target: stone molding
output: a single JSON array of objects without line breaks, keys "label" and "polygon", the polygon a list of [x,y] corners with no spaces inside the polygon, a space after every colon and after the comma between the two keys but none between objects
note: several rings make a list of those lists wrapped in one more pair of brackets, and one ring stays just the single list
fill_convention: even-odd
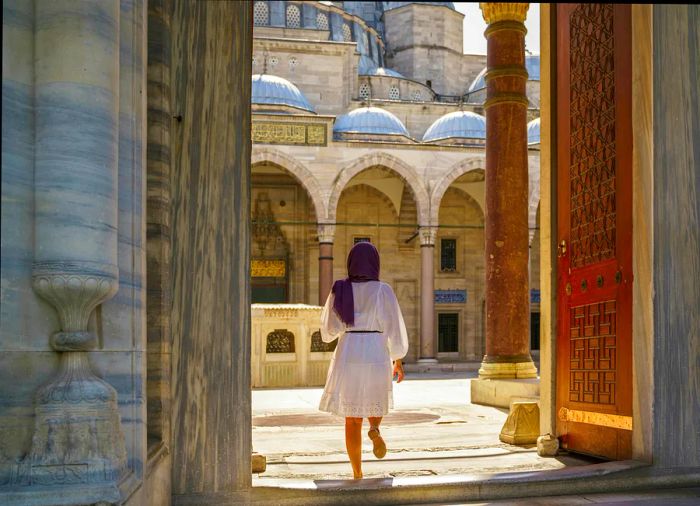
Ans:
[{"label": "stone molding", "polygon": [[537,378],[537,370],[532,360],[521,362],[487,362],[483,361],[478,372],[479,379],[507,379],[511,378],[520,379]]},{"label": "stone molding", "polygon": [[428,224],[430,215],[430,200],[426,186],[418,175],[414,167],[399,159],[389,154],[381,152],[375,152],[362,156],[340,170],[334,182],[328,204],[328,218],[335,221],[339,199],[348,182],[355,176],[367,169],[377,166],[386,168],[400,176],[410,188],[416,203],[418,220],[419,224]]},{"label": "stone molding", "polygon": [[492,3],[479,3],[479,6],[482,11],[483,18],[487,24],[491,24],[502,21],[516,21],[522,23],[525,21],[530,3]]},{"label": "stone molding", "polygon": [[268,147],[261,147],[257,145],[253,145],[251,159],[251,168],[258,164],[269,163],[278,166],[293,175],[307,192],[313,203],[317,219],[322,219],[328,215],[328,211],[323,198],[324,193],[318,181],[311,171],[300,162],[292,157],[278,150]]},{"label": "stone molding", "polygon": [[419,228],[419,232],[420,242],[421,246],[434,246],[435,244],[437,233],[437,228],[429,226],[423,226]]},{"label": "stone molding", "polygon": [[331,244],[334,242],[335,232],[336,227],[335,223],[319,223],[317,226],[317,231],[319,243]]}]

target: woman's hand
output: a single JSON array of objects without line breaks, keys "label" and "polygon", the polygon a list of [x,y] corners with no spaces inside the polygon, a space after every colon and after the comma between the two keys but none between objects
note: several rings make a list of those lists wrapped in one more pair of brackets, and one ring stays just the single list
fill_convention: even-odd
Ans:
[{"label": "woman's hand", "polygon": [[400,383],[404,378],[404,372],[401,359],[399,359],[394,362],[393,372],[392,373],[392,378],[397,375],[397,383]]}]

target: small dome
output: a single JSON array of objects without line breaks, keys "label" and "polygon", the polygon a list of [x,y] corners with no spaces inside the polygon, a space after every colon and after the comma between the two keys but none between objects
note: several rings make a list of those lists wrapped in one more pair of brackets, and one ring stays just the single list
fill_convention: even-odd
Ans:
[{"label": "small dome", "polygon": [[540,118],[536,118],[528,123],[527,128],[527,134],[528,144],[540,144]]},{"label": "small dome", "polygon": [[400,78],[405,78],[403,75],[391,69],[386,68],[382,67],[376,67],[368,71],[363,73],[362,75],[377,76],[384,76]]},{"label": "small dome", "polygon": [[277,76],[266,74],[256,74],[252,76],[252,95],[251,100],[252,104],[263,105],[277,105],[293,107],[299,109],[310,112],[315,111],[306,98],[296,86],[287,80]]},{"label": "small dome", "polygon": [[393,114],[383,109],[375,107],[362,107],[340,116],[336,118],[334,129],[334,133],[351,133],[374,134],[402,135],[409,138],[409,134],[402,122]]},{"label": "small dome", "polygon": [[436,141],[449,138],[458,138],[485,139],[486,135],[486,121],[484,117],[476,113],[465,111],[457,111],[445,115],[441,117],[432,124],[425,133],[423,137],[424,142]]},{"label": "small dome", "polygon": [[[525,59],[525,64],[528,74],[528,81],[540,81],[540,55],[527,55]],[[468,92],[472,92],[486,87],[485,76],[488,68],[484,68],[477,76],[469,87]]]}]

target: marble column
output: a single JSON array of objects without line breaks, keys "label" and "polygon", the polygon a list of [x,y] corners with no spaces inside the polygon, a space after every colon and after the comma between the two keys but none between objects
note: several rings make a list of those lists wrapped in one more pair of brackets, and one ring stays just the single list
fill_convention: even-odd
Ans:
[{"label": "marble column", "polygon": [[534,378],[537,372],[529,352],[528,205],[527,112],[526,81],[528,76],[525,64],[524,38],[526,33],[524,23],[529,3],[479,3],[488,26],[485,32],[487,40],[487,98],[485,104],[487,129],[486,142],[485,197],[486,327],[486,352],[479,371],[479,378]]},{"label": "marble column", "polygon": [[45,501],[58,494],[64,502],[117,503],[120,499],[118,485],[126,470],[127,458],[115,389],[92,372],[87,353],[97,347],[98,337],[88,330],[88,321],[93,310],[114,295],[118,290],[117,235],[117,167],[119,123],[119,24],[120,6],[118,0],[58,1],[36,3],[35,60],[35,248],[33,272],[33,289],[57,310],[61,329],[50,338],[51,347],[61,354],[58,374],[36,392],[35,426],[31,450],[21,471],[28,483],[61,487],[59,492],[43,495]]},{"label": "marble column", "polygon": [[326,224],[318,224],[319,254],[319,305],[324,306],[331,290],[333,282],[333,243],[335,231],[335,224]]},{"label": "marble column", "polygon": [[419,362],[436,362],[436,349],[434,322],[434,264],[436,229],[433,227],[421,227],[419,232],[421,248],[421,305],[420,334],[420,347]]}]

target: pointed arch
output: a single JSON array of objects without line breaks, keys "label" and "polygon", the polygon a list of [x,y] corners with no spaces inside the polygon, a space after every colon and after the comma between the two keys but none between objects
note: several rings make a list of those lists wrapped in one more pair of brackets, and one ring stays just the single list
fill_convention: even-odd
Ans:
[{"label": "pointed arch", "polygon": [[[445,193],[451,184],[461,176],[467,173],[475,170],[484,169],[486,162],[485,157],[472,158],[461,161],[453,165],[439,181],[432,190],[430,198],[430,225],[438,225],[438,221],[440,204]],[[480,209],[484,213],[484,208]]]},{"label": "pointed arch", "polygon": [[327,209],[323,198],[323,194],[320,184],[310,170],[300,162],[289,155],[270,147],[262,147],[254,146],[251,155],[251,168],[258,164],[266,163],[273,164],[287,171],[295,177],[306,191],[313,202],[316,214],[316,218],[319,222],[327,216]]},{"label": "pointed arch", "polygon": [[405,162],[391,155],[381,152],[377,152],[362,156],[344,167],[338,174],[333,184],[328,204],[328,216],[331,221],[336,221],[337,206],[341,193],[351,179],[363,171],[376,166],[381,166],[399,175],[410,188],[416,201],[418,223],[426,226],[429,222],[430,201],[427,189],[414,168]]}]

